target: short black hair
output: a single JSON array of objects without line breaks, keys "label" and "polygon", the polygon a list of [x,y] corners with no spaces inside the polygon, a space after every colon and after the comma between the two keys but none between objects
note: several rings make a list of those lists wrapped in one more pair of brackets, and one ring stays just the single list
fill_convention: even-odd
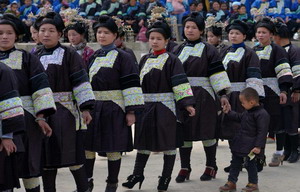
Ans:
[{"label": "short black hair", "polygon": [[248,87],[246,88],[240,92],[240,95],[244,96],[247,101],[250,102],[248,101],[253,101],[253,100],[258,103],[259,103],[259,96],[258,92],[254,89],[250,87]]}]

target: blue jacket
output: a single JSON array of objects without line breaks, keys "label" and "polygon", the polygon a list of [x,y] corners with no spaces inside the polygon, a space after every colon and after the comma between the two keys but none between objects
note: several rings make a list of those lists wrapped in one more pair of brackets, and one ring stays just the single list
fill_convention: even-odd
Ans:
[{"label": "blue jacket", "polygon": [[26,19],[27,19],[27,16],[32,12],[35,16],[38,10],[38,9],[35,5],[25,6],[27,5],[22,5],[19,9],[20,14],[20,18],[21,20]]}]

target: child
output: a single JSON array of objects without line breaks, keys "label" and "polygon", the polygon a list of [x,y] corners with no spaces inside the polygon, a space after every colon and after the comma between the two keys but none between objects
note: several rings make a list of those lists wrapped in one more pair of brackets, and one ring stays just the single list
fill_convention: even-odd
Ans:
[{"label": "child", "polygon": [[[241,127],[236,133],[231,145],[232,158],[231,162],[231,166],[227,183],[223,186],[219,188],[220,192],[227,192],[231,191],[236,190],[236,184],[241,167],[243,163],[246,168],[248,172],[249,183],[242,190],[242,192],[247,192],[258,191],[258,179],[256,163],[255,158],[250,158],[254,155],[259,155],[262,149],[265,146],[269,123],[270,118],[267,112],[259,103],[259,96],[257,92],[252,88],[249,87],[240,92],[239,98],[241,105],[245,108],[245,112],[241,113],[237,113],[233,111],[223,110],[223,112],[227,114],[228,118],[237,121],[241,123]],[[244,164],[244,159],[247,159],[245,163]]]}]

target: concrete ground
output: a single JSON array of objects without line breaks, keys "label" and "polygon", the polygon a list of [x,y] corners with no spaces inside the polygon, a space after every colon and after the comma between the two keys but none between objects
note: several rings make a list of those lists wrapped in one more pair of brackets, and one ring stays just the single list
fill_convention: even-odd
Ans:
[{"label": "concrete ground", "polygon": [[[201,142],[194,143],[194,147],[192,155],[192,170],[190,180],[178,185],[174,180],[180,168],[180,162],[179,155],[177,155],[171,182],[169,186],[169,192],[218,192],[218,188],[226,182],[228,174],[223,171],[223,168],[229,165],[230,159],[231,157],[227,142],[225,141],[219,143],[217,154],[217,161],[219,169],[215,180],[203,182],[198,179],[204,170],[205,166],[205,157],[203,148]],[[263,172],[259,173],[259,182],[260,192],[300,192],[300,162],[292,164],[285,162],[282,166],[272,168],[268,166],[264,168]],[[158,181],[158,176],[161,174],[163,159],[162,153],[157,154],[153,154],[152,153],[145,170],[145,179],[140,192],[155,192]],[[138,192],[138,185],[135,186],[133,190],[128,190],[122,187],[121,185],[132,172],[134,164],[136,151],[134,151],[123,156],[122,165],[119,178],[120,182],[119,185],[118,192]],[[107,175],[107,163],[106,159],[102,157],[98,157],[96,161],[94,176],[94,181],[95,185],[94,192],[104,192],[106,183],[105,182]],[[75,188],[75,184],[69,169],[60,169],[57,178],[57,192],[72,192]],[[244,168],[240,175],[237,187],[239,192],[247,183],[247,173]],[[266,148],[267,164],[270,160],[273,152],[275,148],[275,144],[267,144]],[[17,192],[25,192],[24,188],[17,190]]]}]

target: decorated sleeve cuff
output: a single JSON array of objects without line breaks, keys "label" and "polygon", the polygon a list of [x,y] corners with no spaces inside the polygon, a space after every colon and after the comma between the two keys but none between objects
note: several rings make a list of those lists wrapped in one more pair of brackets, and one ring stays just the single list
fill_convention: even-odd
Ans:
[{"label": "decorated sleeve cuff", "polygon": [[55,113],[56,107],[53,97],[53,94],[51,89],[49,88],[45,88],[35,91],[32,96],[33,104],[35,112],[36,115],[40,113],[42,113],[47,116],[51,115]]},{"label": "decorated sleeve cuff", "polygon": [[174,97],[176,101],[177,102],[184,98],[193,96],[193,93],[191,87],[189,83],[184,83],[173,87]]},{"label": "decorated sleeve cuff", "polygon": [[73,88],[73,93],[75,98],[77,102],[79,107],[81,108],[81,105],[86,102],[89,101],[94,101],[95,99],[95,97],[92,90],[91,84],[88,82],[84,82],[78,86]]},{"label": "decorated sleeve cuff", "polygon": [[129,88],[122,90],[122,92],[124,99],[125,107],[126,111],[127,111],[134,109],[130,106],[137,106],[144,105],[144,99],[142,91],[143,90],[139,87],[133,87]]},{"label": "decorated sleeve cuff", "polygon": [[20,98],[18,97],[15,97],[11,98],[4,100],[0,102],[0,119],[3,120],[12,118],[20,115],[24,115],[23,107],[22,106],[22,102]]},{"label": "decorated sleeve cuff", "polygon": [[214,91],[219,94],[221,92],[224,90],[225,90],[228,95],[231,85],[231,84],[227,74],[225,71],[224,71],[213,74],[209,77],[210,81],[211,84]]},{"label": "decorated sleeve cuff", "polygon": [[283,63],[281,64],[280,64],[275,67],[275,71],[276,73],[277,79],[279,79],[285,76],[289,76],[292,77],[293,75],[289,64],[287,63]]}]

